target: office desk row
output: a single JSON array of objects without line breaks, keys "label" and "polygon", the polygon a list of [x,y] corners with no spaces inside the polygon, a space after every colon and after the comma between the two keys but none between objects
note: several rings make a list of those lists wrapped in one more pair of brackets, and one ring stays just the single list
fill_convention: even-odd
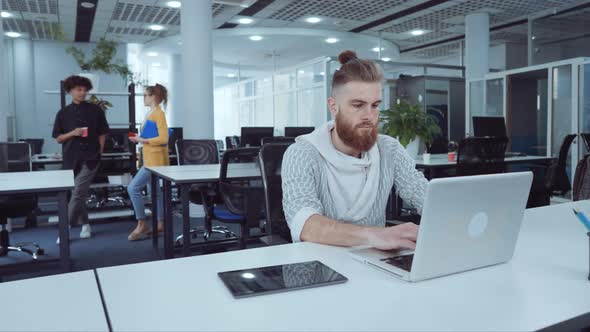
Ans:
[{"label": "office desk row", "polygon": [[[208,255],[97,269],[97,283],[92,285],[92,271],[0,284],[0,315],[2,319],[0,330],[12,331],[39,330],[105,330],[109,324],[113,331],[230,331],[245,330],[268,331],[339,330],[355,331],[416,330],[462,330],[527,331],[558,327],[571,329],[590,324],[590,298],[588,294],[588,236],[571,211],[573,205],[590,214],[590,202],[586,201],[527,210],[513,259],[507,263],[416,283],[407,283],[352,259],[345,248],[306,243],[300,243]],[[305,261],[319,260],[349,278],[345,284],[236,300],[230,294],[216,274],[223,271]],[[42,312],[31,319],[17,310],[29,302]],[[101,292],[106,311],[100,310]]]}]

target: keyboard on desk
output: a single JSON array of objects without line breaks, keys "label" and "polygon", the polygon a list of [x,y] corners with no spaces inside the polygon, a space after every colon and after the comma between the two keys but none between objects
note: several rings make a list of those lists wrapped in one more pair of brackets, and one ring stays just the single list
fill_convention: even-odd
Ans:
[{"label": "keyboard on desk", "polygon": [[407,255],[397,256],[381,259],[381,261],[404,270],[410,272],[413,260],[414,254],[409,254],[411,255]]}]

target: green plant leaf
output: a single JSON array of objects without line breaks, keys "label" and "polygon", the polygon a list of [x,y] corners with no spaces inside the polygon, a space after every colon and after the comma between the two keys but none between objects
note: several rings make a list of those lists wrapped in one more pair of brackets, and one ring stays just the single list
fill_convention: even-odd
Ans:
[{"label": "green plant leaf", "polygon": [[441,130],[437,123],[436,118],[422,110],[420,106],[411,104],[406,101],[402,100],[391,109],[381,111],[380,120],[382,124],[382,133],[397,138],[405,148],[414,138],[418,137],[425,142],[426,146],[430,146],[435,136],[440,134]]}]

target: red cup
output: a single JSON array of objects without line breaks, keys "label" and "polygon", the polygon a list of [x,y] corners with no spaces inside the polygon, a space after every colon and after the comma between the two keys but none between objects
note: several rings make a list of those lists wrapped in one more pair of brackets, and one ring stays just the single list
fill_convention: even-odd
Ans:
[{"label": "red cup", "polygon": [[456,158],[456,153],[454,152],[449,152],[448,155],[448,161],[451,162],[455,162]]},{"label": "red cup", "polygon": [[128,135],[128,137],[132,138],[130,137],[136,137],[137,135],[137,134],[133,132],[129,132]]},{"label": "red cup", "polygon": [[88,137],[88,127],[82,127],[81,129],[83,130],[82,135],[82,137]]}]

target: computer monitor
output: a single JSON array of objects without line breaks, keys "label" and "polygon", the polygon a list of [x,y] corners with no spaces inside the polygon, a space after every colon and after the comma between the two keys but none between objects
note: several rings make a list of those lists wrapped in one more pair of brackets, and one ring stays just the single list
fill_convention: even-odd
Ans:
[{"label": "computer monitor", "polygon": [[313,127],[285,127],[285,132],[284,136],[287,137],[297,137],[303,135],[308,134],[314,131],[316,129]]},{"label": "computer monitor", "polygon": [[111,128],[106,136],[104,150],[105,153],[115,153],[130,152],[129,146],[129,142],[128,138],[129,128]]},{"label": "computer monitor", "polygon": [[504,117],[489,117],[475,116],[472,117],[473,123],[473,133],[475,137],[507,137],[507,134]]},{"label": "computer monitor", "polygon": [[262,138],[269,137],[274,137],[274,127],[242,127],[241,130],[240,147],[256,147],[261,146],[261,142]]}]

